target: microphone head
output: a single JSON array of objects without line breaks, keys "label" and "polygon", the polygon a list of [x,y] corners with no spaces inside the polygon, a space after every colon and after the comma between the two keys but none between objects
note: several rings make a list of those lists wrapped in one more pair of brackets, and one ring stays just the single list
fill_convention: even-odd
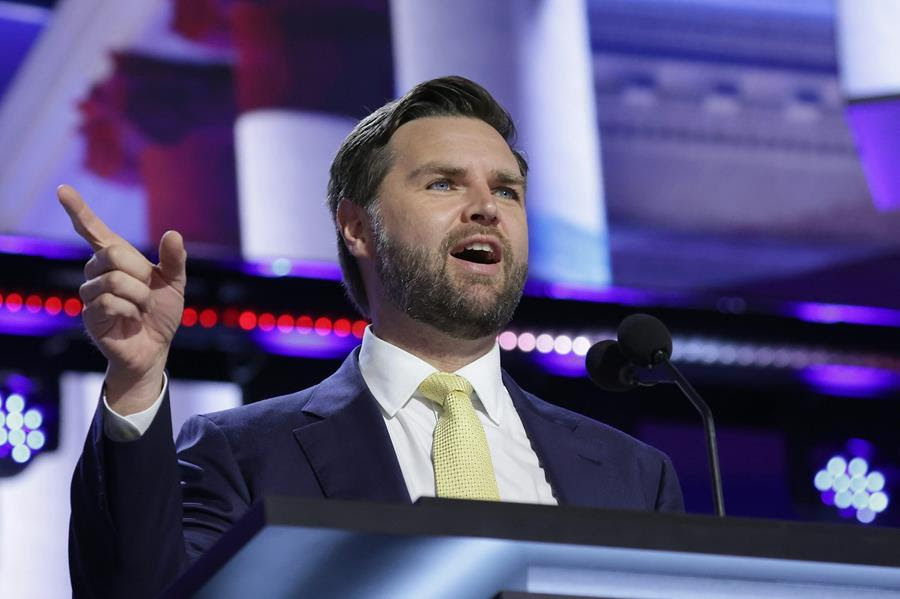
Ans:
[{"label": "microphone head", "polygon": [[617,342],[613,340],[604,340],[593,345],[586,355],[586,368],[591,379],[597,386],[606,391],[621,392],[635,388],[638,383],[634,375],[634,367],[623,355]]},{"label": "microphone head", "polygon": [[647,314],[638,313],[627,317],[620,323],[617,334],[622,353],[626,359],[641,367],[651,367],[660,362],[659,352],[664,353],[666,360],[672,355],[672,340],[671,335],[666,326],[658,319]]}]

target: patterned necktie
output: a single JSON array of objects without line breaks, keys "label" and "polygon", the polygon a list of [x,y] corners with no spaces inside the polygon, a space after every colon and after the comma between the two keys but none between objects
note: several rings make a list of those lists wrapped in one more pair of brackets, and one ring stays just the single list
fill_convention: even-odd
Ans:
[{"label": "patterned necktie", "polygon": [[439,372],[428,376],[418,388],[421,393],[441,407],[441,412],[434,432],[433,455],[437,496],[442,497],[481,500],[500,500],[499,493],[485,433],[469,397],[473,389],[470,383],[462,376]]}]

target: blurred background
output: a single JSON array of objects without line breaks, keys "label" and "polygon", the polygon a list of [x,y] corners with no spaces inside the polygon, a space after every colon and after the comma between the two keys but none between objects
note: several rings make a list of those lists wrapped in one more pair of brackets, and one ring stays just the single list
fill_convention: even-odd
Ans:
[{"label": "blurred background", "polygon": [[726,507],[730,515],[879,526],[900,525],[900,511],[890,504],[900,479],[900,169],[900,3],[893,0],[102,0],[0,0],[0,594],[49,598],[69,594],[66,549],[69,479],[98,399],[104,361],[82,332],[77,291],[89,253],[57,203],[53,189],[64,181],[77,187],[109,226],[152,255],[164,230],[181,230],[189,249],[187,305],[171,358],[176,426],[191,413],[216,410],[303,388],[329,374],[360,338],[365,324],[342,294],[331,219],[324,205],[328,166],[341,140],[359,118],[427,78],[457,73],[481,82],[511,111],[519,126],[519,144],[529,159],[530,281],[516,318],[499,337],[505,366],[526,389],[561,405],[609,423],[670,453],[682,480],[689,512],[711,513],[712,507],[700,418],[674,388],[663,386],[617,395],[597,391],[585,376],[584,356],[591,343],[614,336],[619,320],[638,310],[667,321],[675,337],[674,357],[711,405],[717,418]]}]

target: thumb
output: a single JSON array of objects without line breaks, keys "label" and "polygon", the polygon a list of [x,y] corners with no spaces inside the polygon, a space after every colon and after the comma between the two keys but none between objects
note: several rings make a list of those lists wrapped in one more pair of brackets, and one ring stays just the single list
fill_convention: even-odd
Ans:
[{"label": "thumb", "polygon": [[186,261],[187,255],[181,234],[176,231],[169,230],[161,237],[159,248],[159,269],[164,278],[170,283],[178,287],[183,292],[186,281]]}]

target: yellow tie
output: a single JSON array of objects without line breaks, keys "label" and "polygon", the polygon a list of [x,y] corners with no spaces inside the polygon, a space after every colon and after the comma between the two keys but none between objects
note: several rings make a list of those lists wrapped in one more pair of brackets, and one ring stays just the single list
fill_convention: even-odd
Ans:
[{"label": "yellow tie", "polygon": [[442,497],[481,500],[500,500],[499,493],[485,433],[469,397],[473,389],[470,383],[462,376],[439,372],[428,376],[419,387],[420,392],[426,397],[441,406],[441,412],[434,432],[433,455],[437,496]]}]

